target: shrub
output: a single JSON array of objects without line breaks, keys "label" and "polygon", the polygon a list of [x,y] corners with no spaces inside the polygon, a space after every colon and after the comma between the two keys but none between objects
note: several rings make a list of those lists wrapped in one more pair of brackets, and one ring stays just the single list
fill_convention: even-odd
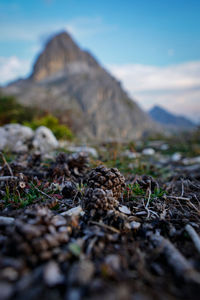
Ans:
[{"label": "shrub", "polygon": [[73,135],[71,131],[66,125],[60,124],[58,119],[50,114],[38,119],[34,119],[33,121],[29,122],[24,122],[24,125],[31,127],[34,130],[41,126],[45,126],[52,130],[52,131],[57,138],[60,139],[66,139],[71,140],[73,139]]},{"label": "shrub", "polygon": [[25,107],[17,102],[17,101],[13,96],[1,95],[0,93],[0,125],[3,125],[9,123],[22,123],[25,121],[32,120],[34,116],[35,112],[33,109]]}]

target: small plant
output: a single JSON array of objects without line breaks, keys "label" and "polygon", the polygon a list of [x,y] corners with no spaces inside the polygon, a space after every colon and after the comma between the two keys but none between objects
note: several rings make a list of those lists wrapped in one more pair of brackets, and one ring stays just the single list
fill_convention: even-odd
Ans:
[{"label": "small plant", "polygon": [[45,126],[52,130],[52,131],[57,138],[60,139],[64,139],[71,140],[73,139],[73,135],[71,131],[66,125],[60,124],[59,125],[59,121],[57,118],[50,114],[38,119],[38,118],[30,122],[26,122],[23,124],[30,127],[34,130],[41,126]]},{"label": "small plant", "polygon": [[[148,197],[147,192],[146,190],[141,187],[138,183],[133,183],[135,184],[128,184],[124,192],[124,198],[129,201],[137,201],[141,199],[141,198],[145,198]],[[151,202],[159,198],[162,198],[166,193],[163,189],[159,188],[155,188],[153,192],[151,193],[150,198],[150,202]]]}]

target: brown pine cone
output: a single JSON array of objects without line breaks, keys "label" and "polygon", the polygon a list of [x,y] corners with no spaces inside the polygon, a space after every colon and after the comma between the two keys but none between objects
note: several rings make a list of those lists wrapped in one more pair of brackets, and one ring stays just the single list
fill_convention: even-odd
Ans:
[{"label": "brown pine cone", "polygon": [[60,246],[66,244],[69,239],[69,234],[71,227],[67,226],[67,222],[65,218],[59,215],[55,215],[46,207],[38,207],[31,210],[29,209],[25,211],[25,216],[22,218],[17,220],[13,229],[10,233],[11,235],[9,239],[7,248],[10,252],[13,248],[16,254],[25,257],[28,262],[34,264],[40,261],[47,260],[54,256],[58,256],[61,252]]},{"label": "brown pine cone", "polygon": [[100,188],[91,189],[93,188],[87,188],[85,192],[82,203],[83,208],[86,214],[91,216],[92,217],[99,217],[103,215],[110,210],[114,210],[118,207],[119,203],[113,196],[113,195],[112,191],[108,190],[98,189]]},{"label": "brown pine cone", "polygon": [[57,178],[63,176],[76,180],[77,178],[82,177],[87,169],[89,160],[87,153],[81,152],[79,153],[74,153],[69,155],[65,153],[59,153],[57,157],[56,156],[56,161],[53,163],[49,169],[49,175]]},{"label": "brown pine cone", "polygon": [[85,171],[87,170],[89,161],[88,154],[84,152],[80,152],[78,153],[74,153],[68,156],[67,161],[68,166],[71,173],[73,175],[76,177],[79,176],[77,177],[84,175]]},{"label": "brown pine cone", "polygon": [[125,186],[125,179],[123,175],[119,172],[117,168],[113,168],[109,169],[102,165],[91,170],[89,174],[87,185],[91,188],[99,188],[105,190],[112,190],[114,198],[119,199],[123,190]]},{"label": "brown pine cone", "polygon": [[157,188],[159,188],[159,185],[156,180],[152,177],[148,175],[142,175],[141,177],[137,179],[137,183],[143,188],[144,188],[146,191],[148,187],[151,191],[151,192],[155,192],[153,191]]}]

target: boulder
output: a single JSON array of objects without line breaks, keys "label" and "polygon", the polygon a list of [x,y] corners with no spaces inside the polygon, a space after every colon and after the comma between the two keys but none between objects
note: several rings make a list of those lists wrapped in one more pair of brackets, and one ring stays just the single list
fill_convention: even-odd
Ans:
[{"label": "boulder", "polygon": [[55,149],[59,146],[59,144],[56,138],[52,132],[51,130],[44,126],[40,126],[35,132],[34,138],[32,144],[35,150],[37,150],[41,152],[41,153],[45,153],[51,151]]},{"label": "boulder", "polygon": [[28,150],[28,144],[32,139],[34,135],[34,133],[32,129],[28,127],[17,124],[8,124],[0,128],[0,149],[3,150],[5,149],[9,151],[18,153],[20,152],[24,152]]},{"label": "boulder", "polygon": [[35,132],[29,127],[18,124],[8,124],[0,128],[0,151],[5,150],[3,151],[8,151],[16,153],[23,153],[27,151],[32,148],[35,150],[39,151],[44,154],[49,152],[53,150],[59,146],[59,144],[57,140],[51,131],[51,130],[46,127],[42,126],[38,128]]}]

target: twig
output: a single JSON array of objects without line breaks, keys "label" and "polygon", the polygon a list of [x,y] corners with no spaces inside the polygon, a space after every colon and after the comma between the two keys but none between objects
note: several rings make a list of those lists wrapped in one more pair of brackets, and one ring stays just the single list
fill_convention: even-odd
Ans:
[{"label": "twig", "polygon": [[13,176],[13,172],[8,163],[5,157],[1,151],[0,154],[0,155],[4,163],[7,167],[11,176]]},{"label": "twig", "polygon": [[147,202],[145,206],[145,209],[149,209],[148,208],[150,202],[151,196],[151,191],[149,187],[148,191],[149,195],[148,196]]},{"label": "twig", "polygon": [[167,238],[166,240],[163,236],[156,234],[150,235],[150,239],[154,246],[156,246],[160,253],[162,253],[165,257],[168,263],[173,269],[176,275],[183,278],[184,280],[192,282],[198,284],[200,284],[200,273],[195,270],[190,263],[179,251]]},{"label": "twig", "polygon": [[0,181],[14,180],[17,180],[19,178],[15,176],[0,176]]},{"label": "twig", "polygon": [[48,198],[52,200],[58,200],[55,198],[50,196],[44,192],[42,191],[38,188],[32,183],[32,184],[37,191]]},{"label": "twig", "polygon": [[187,201],[192,208],[195,208],[193,209],[199,213],[197,214],[200,214],[200,210],[190,201],[190,198],[181,197],[177,196],[166,196],[169,198],[174,199],[178,201],[179,200],[183,200]]},{"label": "twig", "polygon": [[185,197],[177,196],[170,196],[168,195],[167,197],[172,199],[179,200],[183,200],[190,201],[190,199]]},{"label": "twig", "polygon": [[182,188],[181,197],[183,197],[184,193],[184,184],[182,180]]},{"label": "twig", "polygon": [[90,221],[90,223],[98,226],[112,231],[116,233],[120,233],[121,232],[117,229],[111,226],[109,226],[105,224],[94,221]]},{"label": "twig", "polygon": [[200,238],[194,229],[191,225],[187,224],[185,228],[185,229],[189,235],[193,242],[198,252],[200,253]]}]

